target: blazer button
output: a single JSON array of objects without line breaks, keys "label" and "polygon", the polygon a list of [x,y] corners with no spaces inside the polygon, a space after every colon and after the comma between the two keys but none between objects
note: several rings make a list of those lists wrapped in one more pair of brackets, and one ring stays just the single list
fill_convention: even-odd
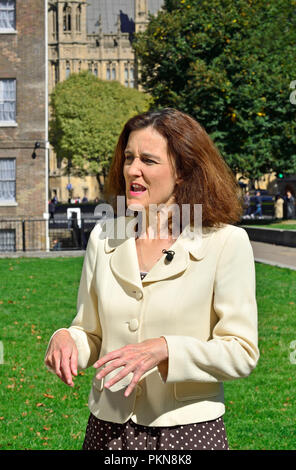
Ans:
[{"label": "blazer button", "polygon": [[129,327],[130,331],[134,331],[133,332],[138,330],[139,324],[138,320],[136,319],[132,319],[129,323]]},{"label": "blazer button", "polygon": [[141,300],[143,297],[143,295],[141,291],[137,291],[136,294],[136,298],[137,300]]}]

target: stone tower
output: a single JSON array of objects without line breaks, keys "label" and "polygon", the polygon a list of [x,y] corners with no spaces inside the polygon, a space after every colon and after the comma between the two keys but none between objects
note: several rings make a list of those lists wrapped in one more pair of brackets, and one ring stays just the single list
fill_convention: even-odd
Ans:
[{"label": "stone tower", "polygon": [[[49,3],[48,20],[48,34],[50,63],[49,66],[49,87],[50,92],[58,82],[63,80],[73,72],[79,72],[79,58],[84,55],[83,53],[87,43],[86,18],[86,12],[87,4],[86,0],[64,1],[60,0],[56,0]],[[76,60],[72,60],[73,56]]]},{"label": "stone tower", "polygon": [[148,9],[147,0],[135,0],[135,32],[137,33],[145,30],[148,20]]}]

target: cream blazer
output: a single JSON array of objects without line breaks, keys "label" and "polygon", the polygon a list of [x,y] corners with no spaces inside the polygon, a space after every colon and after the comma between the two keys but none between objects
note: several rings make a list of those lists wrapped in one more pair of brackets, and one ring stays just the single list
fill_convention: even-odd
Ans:
[{"label": "cream blazer", "polygon": [[[123,423],[130,419],[139,424],[151,426],[172,426],[216,419],[225,412],[222,382],[248,376],[255,367],[259,357],[257,342],[257,310],[255,294],[255,275],[253,253],[246,231],[236,226],[226,225],[219,229],[204,229],[201,244],[187,237],[187,226],[171,248],[176,254],[171,262],[167,262],[164,254],[141,282],[134,237],[117,238],[100,238],[102,228],[98,224],[91,232],[84,261],[77,302],[77,314],[68,330],[78,347],[78,369],[87,369],[100,357],[123,346],[162,336],[166,338],[169,354],[167,379],[164,384],[157,367],[145,374],[136,388],[128,398],[124,397],[124,391],[132,377],[131,373],[109,389],[104,388],[104,382],[119,371],[114,371],[101,380],[93,378],[89,401],[90,410],[97,418],[116,423]],[[125,225],[128,218],[117,218],[116,223]]]}]

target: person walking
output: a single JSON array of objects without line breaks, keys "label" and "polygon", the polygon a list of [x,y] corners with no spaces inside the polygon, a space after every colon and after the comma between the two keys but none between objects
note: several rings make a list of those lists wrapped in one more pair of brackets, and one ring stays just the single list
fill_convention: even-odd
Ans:
[{"label": "person walking", "polygon": [[[216,450],[229,448],[223,417],[225,410],[222,382],[248,376],[255,367],[259,357],[257,329],[257,309],[255,293],[255,273],[253,252],[246,230],[233,224],[241,219],[242,208],[238,198],[237,182],[204,128],[190,116],[174,109],[167,108],[134,116],[125,125],[119,138],[108,177],[106,199],[116,201],[117,196],[124,197],[127,208],[138,215],[116,217],[112,231],[101,238],[102,228],[98,223],[92,231],[87,246],[78,295],[77,314],[70,327],[57,330],[50,339],[45,358],[45,365],[68,385],[73,387],[78,370],[93,366],[95,370],[89,398],[90,413],[83,445],[83,450]],[[173,208],[183,211],[190,206],[190,223],[182,227],[180,218],[174,217]],[[195,225],[194,212],[195,204],[202,204],[202,228]],[[168,214],[167,235],[163,236],[161,215]],[[142,224],[137,218],[142,213]]]},{"label": "person walking", "polygon": [[251,200],[249,191],[247,191],[244,196],[244,216],[248,218],[249,218],[251,214]]},{"label": "person walking", "polygon": [[256,192],[255,201],[255,210],[251,215],[253,218],[257,216],[259,217],[257,218],[262,218],[262,202],[260,190]]},{"label": "person walking", "polygon": [[48,208],[50,216],[50,219],[54,219],[54,216],[56,207],[54,202],[52,198],[51,200],[49,200],[48,204]]},{"label": "person walking", "polygon": [[289,219],[294,219],[295,217],[295,199],[292,195],[291,191],[287,189],[286,194],[285,200],[286,210],[286,218]]},{"label": "person walking", "polygon": [[274,208],[275,210],[275,219],[280,220],[284,219],[283,218],[283,211],[284,201],[280,194],[277,194],[275,200]]}]

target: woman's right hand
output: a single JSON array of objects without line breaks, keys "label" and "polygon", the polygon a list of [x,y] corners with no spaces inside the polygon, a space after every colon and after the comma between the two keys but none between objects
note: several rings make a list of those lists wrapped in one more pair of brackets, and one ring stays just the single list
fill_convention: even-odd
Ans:
[{"label": "woman's right hand", "polygon": [[72,387],[74,386],[72,375],[77,376],[78,351],[75,343],[69,332],[66,330],[60,330],[52,337],[45,359],[45,364],[50,367],[63,382]]}]

